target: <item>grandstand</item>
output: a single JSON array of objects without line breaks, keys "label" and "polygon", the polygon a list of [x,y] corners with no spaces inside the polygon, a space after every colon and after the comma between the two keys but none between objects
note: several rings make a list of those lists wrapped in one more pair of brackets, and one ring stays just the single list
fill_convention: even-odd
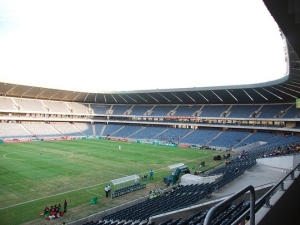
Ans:
[{"label": "grandstand", "polygon": [[[82,92],[78,94],[73,91],[0,82],[0,146],[12,142],[34,142],[93,138],[100,139],[116,140],[128,143],[135,142],[167,144],[173,144],[184,151],[188,148],[205,149],[218,152],[224,165],[197,175],[205,178],[221,174],[222,180],[209,183],[202,183],[180,186],[169,187],[164,190],[164,195],[151,199],[147,193],[139,200],[132,194],[130,199],[123,204],[112,207],[107,203],[107,209],[92,215],[82,215],[82,218],[74,220],[70,216],[67,224],[162,224],[205,224],[205,219],[212,207],[229,196],[233,196],[249,184],[253,186],[257,195],[255,205],[257,213],[255,224],[297,224],[300,218],[295,210],[285,211],[287,203],[291,204],[287,208],[297,209],[300,198],[297,192],[299,172],[295,170],[300,162],[298,146],[300,146],[300,109],[296,107],[295,101],[300,97],[300,25],[297,16],[286,11],[290,1],[277,0],[279,1],[263,0],[279,26],[287,46],[289,70],[286,76],[280,79],[257,84],[215,87],[206,87],[164,90],[154,90],[102,93]],[[226,207],[211,224],[231,224],[246,212],[242,220],[250,215],[250,206],[254,206],[245,194],[241,199],[236,200]],[[264,196],[287,173],[291,179],[280,182],[282,194],[272,200],[272,209],[267,199],[270,199],[270,194],[263,199],[267,210],[261,207],[262,203],[259,197]],[[285,212],[281,219],[275,215],[279,212]],[[212,195],[208,196],[207,190],[212,190]],[[226,157],[229,152],[236,155]],[[253,217],[248,224],[254,224]],[[122,174],[126,172],[113,171]]]}]

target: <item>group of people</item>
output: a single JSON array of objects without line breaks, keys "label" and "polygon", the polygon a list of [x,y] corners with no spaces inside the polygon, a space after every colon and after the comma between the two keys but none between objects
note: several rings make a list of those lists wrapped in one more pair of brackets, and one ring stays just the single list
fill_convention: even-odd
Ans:
[{"label": "group of people", "polygon": [[107,185],[104,189],[106,196],[107,197],[109,197],[111,193],[111,186],[109,185]]},{"label": "group of people", "polygon": [[58,218],[61,216],[63,216],[67,211],[67,202],[65,198],[63,211],[61,205],[61,204],[56,205],[52,206],[49,208],[46,206],[44,210],[45,211],[39,214],[42,215],[47,219],[45,220],[50,220]]}]

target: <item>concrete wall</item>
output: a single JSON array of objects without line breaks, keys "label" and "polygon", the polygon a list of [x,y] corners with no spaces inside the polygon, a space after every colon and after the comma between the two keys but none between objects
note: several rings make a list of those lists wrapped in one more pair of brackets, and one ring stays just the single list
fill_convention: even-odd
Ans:
[{"label": "concrete wall", "polygon": [[257,159],[257,163],[259,163],[272,167],[286,169],[290,170],[296,167],[300,161],[300,154],[298,154],[296,155],[286,156],[274,157]]},{"label": "concrete wall", "polygon": [[300,206],[300,174],[299,172],[295,173],[296,180],[290,180],[290,179],[285,182],[285,191],[278,191],[274,194],[270,200],[271,208],[264,207],[259,210],[256,215],[256,223],[254,224],[261,225],[277,224],[280,225],[293,225],[300,224],[300,212],[299,214]]}]

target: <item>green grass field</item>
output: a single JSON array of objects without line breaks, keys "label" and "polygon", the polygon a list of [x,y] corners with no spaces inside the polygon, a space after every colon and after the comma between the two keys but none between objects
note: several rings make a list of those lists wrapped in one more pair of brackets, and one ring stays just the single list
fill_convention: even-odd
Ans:
[{"label": "green grass field", "polygon": [[[191,168],[195,166],[198,171],[197,165],[202,161],[206,162],[205,170],[215,166],[219,163],[211,159],[219,152],[194,149],[188,149],[173,147],[112,141],[93,139],[88,140],[58,141],[0,144],[0,190],[0,224],[33,224],[32,220],[37,224],[43,224],[47,222],[38,215],[45,207],[60,203],[62,206],[65,198],[68,202],[68,212],[64,218],[57,219],[56,223],[60,224],[64,221],[71,221],[111,207],[120,204],[119,198],[109,200],[105,198],[104,188],[111,180],[135,174],[148,174],[151,168],[155,171],[153,183],[163,186],[162,178],[172,172],[166,166],[178,163],[183,163]],[[95,205],[88,204],[92,197],[99,197],[99,203]],[[122,146],[122,150],[118,150],[118,145]]]}]

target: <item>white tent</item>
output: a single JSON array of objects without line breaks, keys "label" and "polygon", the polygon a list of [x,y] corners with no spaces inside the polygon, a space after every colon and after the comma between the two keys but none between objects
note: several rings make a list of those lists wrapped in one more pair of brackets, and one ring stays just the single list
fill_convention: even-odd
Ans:
[{"label": "white tent", "polygon": [[139,179],[139,176],[135,174],[136,175],[127,176],[122,178],[114,179],[116,180],[111,180],[112,184],[115,185],[116,185],[124,183],[131,181],[135,181],[135,180]]}]

